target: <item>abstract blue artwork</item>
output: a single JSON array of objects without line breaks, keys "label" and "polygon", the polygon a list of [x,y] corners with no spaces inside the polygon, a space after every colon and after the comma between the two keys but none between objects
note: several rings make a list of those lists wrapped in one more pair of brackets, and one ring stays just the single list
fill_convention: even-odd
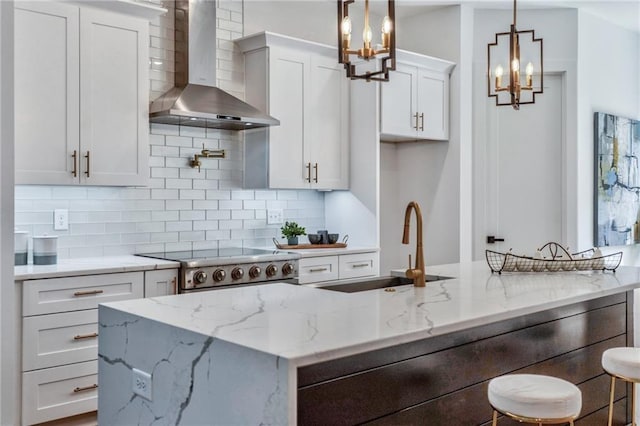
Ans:
[{"label": "abstract blue artwork", "polygon": [[594,117],[595,161],[596,168],[595,173],[596,182],[595,195],[595,246],[614,246],[640,243],[640,121],[602,113],[595,113]]}]

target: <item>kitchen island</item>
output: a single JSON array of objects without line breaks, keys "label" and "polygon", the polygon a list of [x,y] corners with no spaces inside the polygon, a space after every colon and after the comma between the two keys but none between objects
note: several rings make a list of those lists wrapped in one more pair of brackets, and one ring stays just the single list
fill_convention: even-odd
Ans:
[{"label": "kitchen island", "polygon": [[[101,425],[138,424],[349,424],[370,422],[376,424],[482,424],[491,420],[491,409],[485,397],[489,378],[515,371],[548,373],[577,383],[583,392],[582,418],[575,424],[593,424],[606,417],[609,380],[600,367],[601,352],[610,347],[632,345],[633,289],[640,286],[640,268],[620,267],[617,272],[491,273],[485,262],[427,267],[427,273],[455,278],[429,283],[426,287],[400,286],[391,292],[381,289],[348,294],[305,286],[274,284],[111,303],[100,305],[99,360],[99,421]],[[626,407],[626,388],[618,386],[616,416],[622,423],[630,419]],[[134,382],[134,369],[151,374],[151,380]],[[136,385],[145,398],[131,391]]]}]

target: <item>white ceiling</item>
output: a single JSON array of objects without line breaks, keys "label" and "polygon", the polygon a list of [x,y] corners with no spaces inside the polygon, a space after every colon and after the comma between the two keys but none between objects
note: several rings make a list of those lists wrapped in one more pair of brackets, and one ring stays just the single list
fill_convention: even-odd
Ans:
[{"label": "white ceiling", "polygon": [[[556,8],[577,8],[623,27],[640,33],[640,0],[518,0],[517,5],[518,10],[523,9]],[[456,0],[396,0],[396,17],[405,17],[426,12],[433,8],[461,4],[469,4],[476,8],[491,9],[513,9],[513,0]],[[376,3],[384,3],[384,0],[370,0]]]}]

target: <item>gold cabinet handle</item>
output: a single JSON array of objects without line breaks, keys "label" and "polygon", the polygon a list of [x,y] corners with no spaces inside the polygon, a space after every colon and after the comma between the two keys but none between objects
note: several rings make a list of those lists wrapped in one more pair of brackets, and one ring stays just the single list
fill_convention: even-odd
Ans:
[{"label": "gold cabinet handle", "polygon": [[314,168],[313,166],[315,173],[314,182],[317,183],[318,181],[318,163],[315,163]]},{"label": "gold cabinet handle", "polygon": [[96,332],[94,332],[94,333],[82,335],[77,335],[72,338],[75,340],[80,340],[92,338],[98,337],[98,333]]},{"label": "gold cabinet handle", "polygon": [[86,169],[85,173],[87,177],[90,177],[90,151],[87,151],[86,155],[83,157],[86,158]]},{"label": "gold cabinet handle", "polygon": [[75,393],[86,391],[94,390],[94,389],[98,388],[98,384],[94,384],[84,387],[77,387],[72,391]]},{"label": "gold cabinet handle", "polygon": [[309,270],[312,273],[317,272],[321,272],[326,271],[329,269],[325,267],[321,268],[313,268]]},{"label": "gold cabinet handle", "polygon": [[424,113],[421,113],[420,116],[421,121],[420,130],[423,131],[424,131]]},{"label": "gold cabinet handle", "polygon": [[307,176],[305,179],[305,181],[310,183],[311,181],[311,162],[307,163],[305,167],[307,170]]},{"label": "gold cabinet handle", "polygon": [[416,113],[412,116],[415,118],[415,126],[413,128],[416,130],[418,130],[418,113]]},{"label": "gold cabinet handle", "polygon": [[73,159],[73,171],[71,172],[73,176],[73,177],[77,177],[77,150],[74,150],[72,155],[71,155]]},{"label": "gold cabinet handle", "polygon": [[103,290],[94,290],[90,291],[79,291],[74,293],[74,296],[83,296],[100,294],[104,292]]},{"label": "gold cabinet handle", "polygon": [[359,263],[361,264],[355,264],[351,266],[354,268],[368,267],[370,263]]}]

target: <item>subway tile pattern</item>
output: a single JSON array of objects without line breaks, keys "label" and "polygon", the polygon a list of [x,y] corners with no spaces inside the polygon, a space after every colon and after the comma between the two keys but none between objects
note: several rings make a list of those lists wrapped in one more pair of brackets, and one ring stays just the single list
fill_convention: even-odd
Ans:
[{"label": "subway tile pattern", "polygon": [[[280,238],[280,225],[267,225],[267,209],[282,209],[286,220],[295,220],[312,232],[324,227],[324,194],[313,190],[247,190],[242,188],[243,133],[218,130],[151,124],[150,129],[150,179],[148,187],[130,188],[108,187],[18,185],[15,192],[15,229],[28,231],[31,236],[44,234],[58,235],[58,258],[68,258],[119,255],[145,252],[219,248],[245,246],[272,246],[272,238]],[[217,80],[219,87],[240,98],[244,99],[243,57],[231,40],[243,36],[243,0],[218,0],[217,7]],[[173,1],[146,0],[169,9],[168,13],[150,22],[150,99],[156,98],[174,85],[173,48]],[[189,166],[189,158],[203,149],[224,149],[228,156],[224,159],[203,159],[200,171]],[[53,209],[69,209],[69,230],[53,231]]]}]

